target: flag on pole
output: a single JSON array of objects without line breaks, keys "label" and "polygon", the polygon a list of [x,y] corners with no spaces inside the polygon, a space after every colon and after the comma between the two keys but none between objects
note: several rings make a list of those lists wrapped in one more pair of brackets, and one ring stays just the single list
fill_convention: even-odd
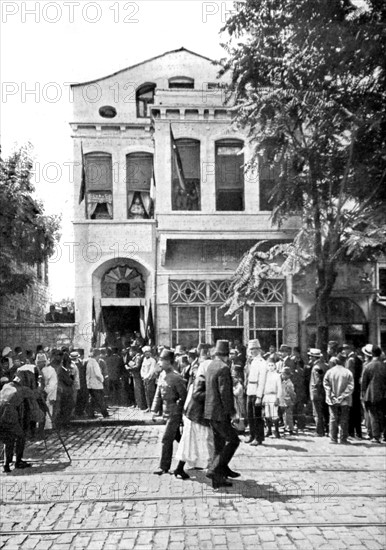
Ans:
[{"label": "flag on pole", "polygon": [[150,197],[152,200],[153,202],[155,199],[155,189],[156,185],[154,171],[154,162],[153,164],[152,171],[152,175],[150,183]]},{"label": "flag on pole", "polygon": [[83,151],[83,145],[81,141],[81,183],[79,197],[79,205],[84,200],[86,188],[86,182],[85,165]]},{"label": "flag on pole", "polygon": [[146,340],[147,338],[149,344],[154,345],[155,343],[155,334],[154,323],[153,319],[151,302],[150,301],[149,307],[147,320],[146,333]]},{"label": "flag on pole", "polygon": [[186,192],[187,190],[186,185],[181,158],[172,130],[171,123],[170,125],[170,136],[172,149],[173,161],[174,162],[180,187]]}]

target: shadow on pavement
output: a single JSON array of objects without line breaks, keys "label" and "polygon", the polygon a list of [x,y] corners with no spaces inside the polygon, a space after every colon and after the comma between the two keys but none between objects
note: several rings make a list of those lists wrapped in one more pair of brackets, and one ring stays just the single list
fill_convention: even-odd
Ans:
[{"label": "shadow on pavement", "polygon": [[211,480],[207,478],[204,471],[192,470],[188,470],[191,477],[191,481],[202,483],[203,487],[203,497],[205,500],[205,493],[208,497],[212,494],[219,495],[220,501],[239,502],[243,499],[262,499],[270,501],[268,502],[291,500],[295,497],[293,484],[288,483],[288,488],[286,485],[272,484],[258,484],[254,479],[241,479],[237,478],[232,480],[232,486],[213,490]]},{"label": "shadow on pavement", "polygon": [[[308,453],[309,449],[302,447],[292,445],[280,444],[271,444],[270,443],[269,448],[272,448],[280,450],[286,450],[298,452],[304,452]],[[268,446],[264,447],[268,448]]]}]

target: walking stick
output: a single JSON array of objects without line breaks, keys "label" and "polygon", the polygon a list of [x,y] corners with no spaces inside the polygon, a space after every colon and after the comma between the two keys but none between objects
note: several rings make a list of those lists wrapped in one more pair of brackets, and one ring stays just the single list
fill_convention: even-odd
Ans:
[{"label": "walking stick", "polygon": [[72,462],[72,460],[67,449],[65,444],[60,434],[60,432],[58,428],[56,426],[54,422],[51,414],[46,404],[45,405],[46,411],[51,421],[53,427],[64,449],[67,455],[70,462]]}]

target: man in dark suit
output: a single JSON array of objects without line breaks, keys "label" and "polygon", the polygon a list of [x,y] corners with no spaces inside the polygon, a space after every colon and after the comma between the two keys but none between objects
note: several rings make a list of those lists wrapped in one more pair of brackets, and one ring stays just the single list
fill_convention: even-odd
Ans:
[{"label": "man in dark suit", "polygon": [[380,439],[383,429],[383,400],[386,393],[386,366],[380,359],[383,351],[377,346],[373,346],[372,352],[373,360],[367,364],[363,372],[362,383],[362,397],[365,407],[368,412],[371,426],[372,442],[381,443]]},{"label": "man in dark suit", "polygon": [[205,397],[204,418],[210,421],[214,435],[215,452],[213,460],[207,473],[207,477],[211,478],[214,488],[225,486],[231,486],[231,483],[225,478],[230,477],[234,478],[240,475],[230,469],[228,465],[239,445],[240,441],[236,431],[231,424],[231,418],[235,413],[232,379],[230,369],[227,362],[229,355],[229,342],[226,340],[218,340],[216,344],[215,357],[208,366],[204,381],[200,380],[198,385],[205,385]]}]

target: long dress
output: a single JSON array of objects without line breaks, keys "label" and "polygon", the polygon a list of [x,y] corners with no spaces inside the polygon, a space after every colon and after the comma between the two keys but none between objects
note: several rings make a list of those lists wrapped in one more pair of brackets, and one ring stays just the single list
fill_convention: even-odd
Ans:
[{"label": "long dress", "polygon": [[195,372],[192,372],[187,398],[185,403],[183,421],[184,426],[182,435],[175,458],[179,461],[185,462],[188,468],[207,468],[214,454],[214,443],[213,432],[209,424],[203,417],[203,403],[200,403],[192,396],[194,388],[194,382],[197,377],[205,374],[210,361],[204,361]]}]

